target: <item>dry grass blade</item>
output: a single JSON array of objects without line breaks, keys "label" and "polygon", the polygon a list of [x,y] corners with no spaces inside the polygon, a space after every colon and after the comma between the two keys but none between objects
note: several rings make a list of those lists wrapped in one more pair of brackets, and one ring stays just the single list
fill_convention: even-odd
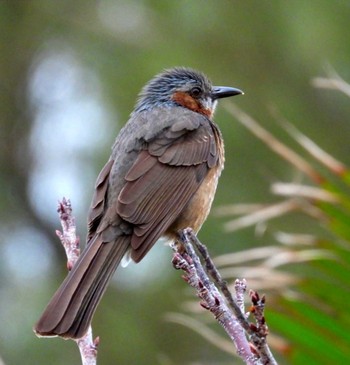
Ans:
[{"label": "dry grass blade", "polygon": [[297,210],[301,207],[299,202],[295,199],[290,199],[285,201],[275,204],[267,206],[259,210],[252,213],[228,222],[223,226],[226,230],[231,232],[266,221],[276,217],[279,217],[289,212]]},{"label": "dry grass blade", "polygon": [[348,170],[346,166],[341,162],[336,159],[331,155],[322,149],[312,140],[299,131],[295,126],[287,121],[275,108],[271,108],[271,111],[275,118],[286,132],[294,138],[309,154],[328,168],[333,172],[338,175],[342,175]]},{"label": "dry grass blade", "polygon": [[226,105],[226,110],[232,115],[253,134],[261,140],[271,149],[275,152],[293,165],[298,169],[303,172],[313,180],[317,183],[321,183],[323,180],[322,176],[304,159],[291,149],[281,142],[269,132],[265,129],[256,121],[250,116],[244,112],[234,104],[231,103]]},{"label": "dry grass blade", "polygon": [[318,241],[318,240],[314,235],[310,234],[302,234],[288,233],[280,231],[274,233],[274,236],[276,240],[277,241],[284,245],[292,246],[299,245],[315,245]]},{"label": "dry grass blade", "polygon": [[[223,337],[219,335],[201,322],[194,319],[190,316],[185,315],[178,313],[169,313],[165,315],[165,320],[174,323],[179,324],[191,329],[197,333],[209,342],[221,350],[231,355],[237,356],[237,354],[232,348],[232,344]],[[270,333],[269,336],[269,342],[273,348],[277,349],[281,353],[288,351],[289,347],[288,343],[282,338],[274,334]]]},{"label": "dry grass blade", "polygon": [[215,257],[214,262],[216,266],[220,267],[228,265],[233,265],[245,263],[251,261],[259,260],[264,259],[271,256],[283,251],[284,249],[283,247],[273,246],[264,246],[266,247],[261,247],[249,249],[237,252],[231,253],[226,254]]},{"label": "dry grass blade", "polygon": [[177,313],[169,313],[165,315],[165,320],[182,325],[191,329],[200,335],[210,343],[214,345],[218,348],[227,353],[237,356],[237,354],[231,342],[220,336],[215,332],[201,322],[196,320],[189,316]]},{"label": "dry grass blade", "polygon": [[285,251],[273,256],[268,259],[264,261],[263,265],[268,266],[266,267],[274,268],[294,263],[307,262],[318,260],[325,260],[336,259],[336,257],[331,251],[323,249],[317,249],[307,250],[305,249],[300,251]]},{"label": "dry grass blade", "polygon": [[298,184],[292,183],[275,183],[271,185],[271,190],[274,194],[289,197],[303,197],[303,198],[333,203],[338,203],[341,201],[336,194],[330,192],[323,189],[317,187]]},{"label": "dry grass blade", "polygon": [[[227,280],[234,279],[237,277],[244,277],[249,283],[252,287],[259,288],[260,291],[265,291],[270,290],[275,291],[277,290],[279,294],[282,294],[286,287],[297,284],[300,280],[296,275],[272,268],[268,267],[264,267],[262,263],[256,263],[255,265],[249,266],[239,266],[228,268],[219,269],[222,275]],[[270,299],[274,298],[273,297],[269,295]]]},{"label": "dry grass blade", "polygon": [[346,95],[350,97],[350,84],[349,84],[342,79],[334,70],[331,70],[327,73],[329,73],[329,77],[323,78],[325,77],[320,77],[314,78],[311,82],[314,87],[328,89],[337,90],[344,93]]}]

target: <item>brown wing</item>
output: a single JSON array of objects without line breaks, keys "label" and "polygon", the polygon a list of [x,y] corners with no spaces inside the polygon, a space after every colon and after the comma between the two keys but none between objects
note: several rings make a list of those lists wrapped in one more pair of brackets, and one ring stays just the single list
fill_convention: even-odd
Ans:
[{"label": "brown wing", "polygon": [[91,204],[88,217],[88,227],[87,244],[90,242],[92,237],[94,237],[97,228],[103,215],[105,208],[107,191],[108,189],[108,180],[112,166],[113,166],[114,160],[110,159],[106,164],[101,171],[96,181],[94,193]]},{"label": "brown wing", "polygon": [[136,262],[140,261],[156,241],[176,219],[196,192],[209,170],[218,163],[218,154],[213,127],[207,118],[199,116],[200,123],[194,128],[192,124],[182,122],[176,123],[147,144],[145,149],[140,152],[136,160],[126,176],[126,183],[119,195],[117,209],[118,214],[125,220],[133,224],[134,228],[131,240],[132,252],[132,257]]}]

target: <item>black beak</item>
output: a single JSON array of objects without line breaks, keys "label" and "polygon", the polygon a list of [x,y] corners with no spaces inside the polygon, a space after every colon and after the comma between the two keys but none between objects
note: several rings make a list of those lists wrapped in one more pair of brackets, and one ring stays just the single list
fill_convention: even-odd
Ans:
[{"label": "black beak", "polygon": [[229,87],[214,86],[212,92],[212,99],[215,100],[217,99],[229,97],[237,95],[244,94],[244,92],[239,89],[235,88]]}]

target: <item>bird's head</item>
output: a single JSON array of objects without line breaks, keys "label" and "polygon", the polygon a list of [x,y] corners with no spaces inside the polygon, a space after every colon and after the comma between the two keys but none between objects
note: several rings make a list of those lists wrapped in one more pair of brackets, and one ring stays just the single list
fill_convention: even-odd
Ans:
[{"label": "bird's head", "polygon": [[213,86],[207,77],[203,74],[197,71],[187,68],[178,67],[172,69],[166,70],[162,73],[156,76],[149,82],[145,86],[142,90],[135,108],[135,112],[152,109],[153,107],[178,105],[210,117],[213,115],[218,99],[236,95],[243,94],[241,90],[230,87]]}]

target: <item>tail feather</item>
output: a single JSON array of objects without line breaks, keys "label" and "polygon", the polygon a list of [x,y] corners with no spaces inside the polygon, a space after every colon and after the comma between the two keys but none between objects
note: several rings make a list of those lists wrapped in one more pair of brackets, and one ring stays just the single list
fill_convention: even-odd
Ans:
[{"label": "tail feather", "polygon": [[42,336],[59,336],[69,338],[80,338],[85,334],[90,324],[96,308],[102,297],[108,284],[121,260],[127,251],[130,243],[130,236],[119,237],[117,242],[103,243],[98,235],[93,243],[92,241],[86,248],[70,273],[56,292],[46,308],[43,314],[35,326],[34,330],[37,335]]},{"label": "tail feather", "polygon": [[[99,280],[95,282],[91,287],[84,303],[81,307],[79,312],[74,322],[75,324],[71,329],[71,333],[85,333],[90,322],[104,292],[115,271],[116,267],[116,262],[120,262],[121,259],[118,252],[113,251],[113,254],[105,264],[104,264],[102,272],[98,274]],[[81,337],[79,334],[77,338]]]}]

